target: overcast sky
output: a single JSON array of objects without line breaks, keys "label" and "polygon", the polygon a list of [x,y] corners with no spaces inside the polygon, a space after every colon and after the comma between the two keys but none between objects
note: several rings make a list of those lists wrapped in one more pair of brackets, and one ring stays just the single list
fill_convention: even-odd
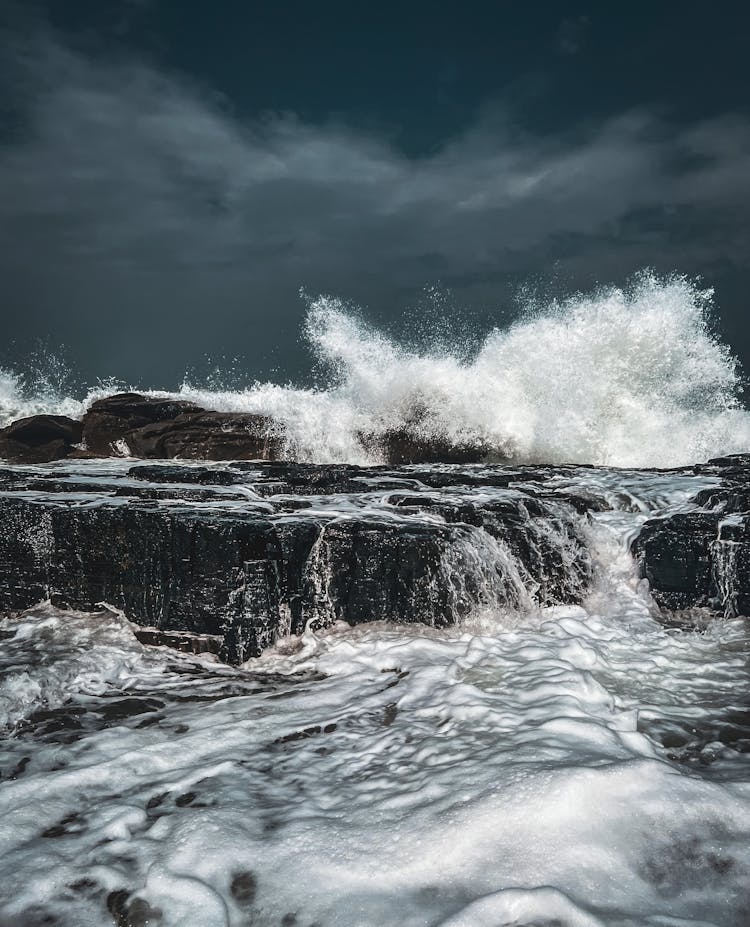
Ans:
[{"label": "overcast sky", "polygon": [[205,368],[205,357],[238,356],[248,376],[297,377],[310,364],[298,337],[305,307],[298,291],[333,293],[360,305],[366,319],[395,330],[424,330],[435,312],[449,331],[481,333],[514,317],[519,289],[556,293],[624,279],[644,266],[698,276],[715,288],[720,326],[750,370],[748,308],[750,237],[750,8],[735,3],[675,2],[618,4],[548,2],[248,3],[238,0],[69,0],[19,4],[0,1],[3,51],[0,113],[0,262],[5,360],[25,354],[39,337],[54,349],[60,344],[88,380],[109,375],[149,385],[174,386],[187,368]]}]

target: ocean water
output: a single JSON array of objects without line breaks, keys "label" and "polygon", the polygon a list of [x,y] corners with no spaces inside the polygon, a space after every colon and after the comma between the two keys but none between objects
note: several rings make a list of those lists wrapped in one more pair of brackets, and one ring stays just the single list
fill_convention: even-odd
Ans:
[{"label": "ocean water", "polygon": [[353,628],[343,624],[278,641],[275,647],[239,668],[138,643],[127,620],[114,610],[72,616],[44,603],[0,625],[0,768],[1,925],[101,925],[110,923],[213,927],[260,925],[515,927],[746,927],[750,911],[750,721],[747,622],[718,619],[695,631],[669,629],[659,622],[629,553],[629,543],[649,514],[690,508],[690,497],[712,478],[665,473],[626,473],[582,468],[560,477],[561,489],[587,489],[609,499],[614,508],[585,519],[596,578],[583,606],[539,608],[519,595],[510,609],[487,603],[450,631],[372,623]]},{"label": "ocean water", "polygon": [[[489,332],[477,350],[431,345],[408,349],[375,330],[334,297],[320,297],[310,303],[304,331],[318,364],[328,373],[323,386],[314,390],[273,383],[251,383],[244,389],[219,390],[185,382],[178,391],[145,390],[153,395],[175,395],[215,410],[260,412],[271,416],[284,428],[288,458],[312,462],[378,463],[377,453],[363,444],[362,437],[406,427],[416,435],[482,443],[490,458],[546,463],[584,463],[626,467],[682,465],[750,447],[750,416],[738,399],[740,379],[735,358],[712,331],[712,294],[681,277],[662,279],[643,272],[626,289],[608,288],[542,306],[532,304],[514,326]],[[28,381],[13,371],[0,371],[0,424],[44,410],[77,416],[95,399],[117,390],[111,386],[95,388],[83,397],[66,396],[59,384],[64,380],[56,366],[50,376],[38,372]]]},{"label": "ocean water", "polygon": [[[695,631],[664,626],[628,550],[647,517],[691,508],[690,498],[713,480],[684,473],[610,470],[606,467],[671,467],[750,448],[750,417],[738,401],[739,377],[732,353],[711,334],[710,297],[683,279],[660,280],[644,275],[628,290],[611,289],[533,310],[509,330],[490,332],[477,352],[406,347],[369,328],[332,298],[311,303],[306,333],[329,372],[326,386],[311,391],[271,383],[224,391],[185,384],[174,394],[217,409],[263,411],[285,425],[288,456],[302,461],[377,463],[360,438],[404,426],[424,436],[483,442],[489,457],[524,462],[596,464],[560,473],[559,488],[607,498],[611,510],[580,517],[594,567],[592,586],[582,605],[539,607],[533,583],[483,531],[444,564],[451,583],[467,570],[485,589],[470,614],[448,631],[383,623],[335,626],[286,639],[240,668],[139,643],[127,618],[111,608],[73,615],[45,603],[0,622],[0,927],[147,927],[746,927],[750,922],[750,645],[747,620],[692,615]],[[107,388],[81,398],[7,371],[0,376],[0,420],[42,410],[78,415]],[[77,462],[95,478],[127,468],[128,461]],[[326,512],[346,517],[355,503],[342,493],[325,500]]]}]

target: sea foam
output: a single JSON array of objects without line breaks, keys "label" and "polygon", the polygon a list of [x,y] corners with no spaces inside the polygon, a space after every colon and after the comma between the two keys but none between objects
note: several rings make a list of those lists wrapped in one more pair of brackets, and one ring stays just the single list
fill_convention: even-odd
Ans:
[{"label": "sea foam", "polygon": [[174,927],[245,927],[249,924],[336,927],[522,927],[746,927],[750,862],[750,791],[747,780],[747,723],[741,695],[747,688],[747,629],[742,619],[718,620],[704,631],[675,632],[654,621],[625,542],[646,514],[679,510],[696,478],[678,474],[610,474],[587,470],[571,476],[599,491],[615,480],[641,505],[591,515],[591,550],[598,567],[592,596],[583,603],[525,613],[510,627],[504,615],[442,630],[380,624],[307,630],[302,640],[285,640],[239,669],[137,643],[125,619],[113,612],[72,616],[45,604],[1,623],[0,669],[15,678],[5,692],[9,723],[0,742],[3,879],[0,885],[0,926],[27,927],[50,922],[96,927],[127,906],[127,922]]}]

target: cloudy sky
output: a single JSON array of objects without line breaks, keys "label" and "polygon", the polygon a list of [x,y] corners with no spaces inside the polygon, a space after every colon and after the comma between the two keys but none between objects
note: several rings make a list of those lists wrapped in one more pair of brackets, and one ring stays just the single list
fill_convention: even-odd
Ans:
[{"label": "cloudy sky", "polygon": [[238,357],[247,376],[297,377],[310,364],[298,335],[305,307],[299,291],[333,293],[359,305],[364,318],[395,331],[425,331],[438,316],[444,331],[480,333],[515,316],[519,291],[555,294],[623,280],[643,266],[700,276],[715,288],[720,326],[750,371],[750,222],[750,8],[728,2],[631,2],[611,8],[600,3],[384,0],[380,3],[216,0],[52,0],[22,3],[0,0],[0,255],[4,340],[1,362],[28,353],[39,339],[65,353],[88,380],[109,376],[151,385],[174,386],[188,368],[203,370],[211,359]]}]

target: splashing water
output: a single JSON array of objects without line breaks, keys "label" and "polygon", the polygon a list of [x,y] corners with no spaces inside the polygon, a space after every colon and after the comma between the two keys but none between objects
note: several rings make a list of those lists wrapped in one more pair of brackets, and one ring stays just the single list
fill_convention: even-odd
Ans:
[{"label": "splashing water", "polygon": [[0,367],[0,428],[17,419],[37,414],[50,413],[79,417],[83,410],[83,402],[66,395],[61,387],[65,377],[55,360],[55,366],[45,373],[37,371],[35,375],[24,376],[10,370]]},{"label": "splashing water", "polygon": [[441,437],[456,442],[480,442],[496,455],[526,462],[586,462],[625,466],[672,466],[743,448],[750,444],[750,417],[737,401],[738,373],[732,353],[711,335],[707,320],[712,295],[677,277],[665,281],[643,274],[630,291],[613,288],[590,296],[576,297],[535,312],[509,329],[492,331],[472,361],[447,352],[423,353],[408,351],[357,321],[335,299],[320,298],[311,304],[305,330],[319,358],[333,369],[332,385],[324,391],[304,391],[263,384],[243,393],[208,393],[185,386],[181,393],[202,404],[267,412],[287,424],[293,453],[304,460],[368,460],[357,435],[405,427],[427,438]]},{"label": "splashing water", "polygon": [[[364,446],[363,438],[403,427],[420,438],[482,444],[489,456],[518,462],[587,463],[617,466],[674,466],[750,448],[750,417],[737,398],[740,381],[735,357],[710,331],[711,293],[678,276],[662,279],[644,272],[627,289],[613,288],[529,308],[523,319],[507,329],[493,330],[470,360],[458,344],[455,349],[409,350],[362,323],[336,298],[321,297],[311,302],[304,330],[319,362],[331,371],[326,389],[303,389],[261,382],[243,390],[204,388],[185,382],[176,395],[215,410],[261,412],[286,426],[288,457],[304,461],[376,463],[378,458]],[[0,418],[8,420],[22,411],[13,379],[0,375]],[[73,400],[42,396],[24,400],[26,411],[74,410]]]}]

